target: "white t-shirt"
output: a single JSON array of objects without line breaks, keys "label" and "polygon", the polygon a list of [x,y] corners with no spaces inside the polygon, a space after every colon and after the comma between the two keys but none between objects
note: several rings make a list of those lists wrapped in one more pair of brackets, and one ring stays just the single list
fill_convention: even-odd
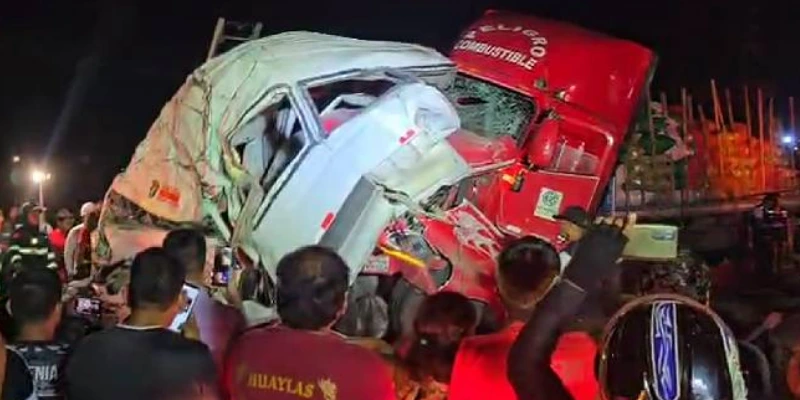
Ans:
[{"label": "white t-shirt", "polygon": [[74,263],[74,254],[77,248],[80,235],[84,225],[83,222],[70,229],[65,240],[64,253],[64,258],[65,266],[68,276],[72,276],[76,273]]}]

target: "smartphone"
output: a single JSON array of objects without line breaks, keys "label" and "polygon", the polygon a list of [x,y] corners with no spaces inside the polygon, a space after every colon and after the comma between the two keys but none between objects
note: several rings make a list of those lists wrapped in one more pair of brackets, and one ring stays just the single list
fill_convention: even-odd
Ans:
[{"label": "smartphone", "polygon": [[175,317],[170,325],[169,329],[179,333],[188,320],[191,314],[197,298],[199,294],[200,289],[190,284],[184,283],[182,290],[184,301],[185,301],[179,313]]},{"label": "smartphone", "polygon": [[80,315],[92,318],[99,318],[101,311],[101,303],[100,299],[94,298],[78,297],[76,300],[75,312]]},{"label": "smartphone", "polygon": [[660,260],[665,260],[677,258],[678,253],[678,228],[675,226],[655,224],[637,224],[631,230],[629,234],[629,240],[623,251],[623,257],[627,259]]},{"label": "smartphone", "polygon": [[214,267],[212,283],[215,286],[227,286],[228,284],[233,270],[238,269],[238,265],[233,255],[233,251],[231,247],[221,247],[218,252],[214,262]]}]

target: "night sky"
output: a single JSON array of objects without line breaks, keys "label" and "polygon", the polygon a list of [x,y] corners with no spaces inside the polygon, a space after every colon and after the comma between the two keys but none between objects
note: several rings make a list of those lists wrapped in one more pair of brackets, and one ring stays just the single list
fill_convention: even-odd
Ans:
[{"label": "night sky", "polygon": [[[716,78],[722,86],[738,89],[746,83],[761,86],[776,97],[800,93],[800,57],[800,1],[763,1],[543,0],[535,1],[469,0],[433,0],[248,1],[164,0],[158,1],[8,0],[0,12],[0,165],[0,204],[7,205],[12,199],[31,194],[27,164],[46,159],[54,180],[48,183],[46,204],[74,206],[86,200],[101,197],[115,174],[124,167],[160,109],[187,76],[205,57],[217,17],[265,23],[265,34],[293,30],[309,30],[360,38],[418,42],[446,52],[460,32],[486,9],[510,9],[566,21],[640,43],[656,51],[660,59],[653,90],[665,90],[673,99],[684,85],[700,97],[706,96],[709,78]],[[26,168],[21,185],[11,185],[12,155],[19,154]]]}]

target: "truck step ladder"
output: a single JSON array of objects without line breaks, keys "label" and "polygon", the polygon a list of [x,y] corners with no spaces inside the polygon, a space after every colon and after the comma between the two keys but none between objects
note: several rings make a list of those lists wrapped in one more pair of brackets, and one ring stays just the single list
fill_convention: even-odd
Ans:
[{"label": "truck step ladder", "polygon": [[228,21],[224,18],[218,18],[214,33],[207,57],[208,60],[234,47],[239,44],[256,39],[260,37],[263,26],[262,22],[252,23],[245,23],[233,21]]}]

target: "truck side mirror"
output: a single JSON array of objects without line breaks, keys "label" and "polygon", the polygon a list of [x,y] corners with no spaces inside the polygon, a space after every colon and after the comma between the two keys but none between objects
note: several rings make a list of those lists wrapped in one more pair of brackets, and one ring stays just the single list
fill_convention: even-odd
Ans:
[{"label": "truck side mirror", "polygon": [[550,167],[556,154],[560,138],[559,125],[557,120],[553,119],[546,119],[540,124],[532,139],[528,143],[525,150],[531,167],[538,169]]}]

